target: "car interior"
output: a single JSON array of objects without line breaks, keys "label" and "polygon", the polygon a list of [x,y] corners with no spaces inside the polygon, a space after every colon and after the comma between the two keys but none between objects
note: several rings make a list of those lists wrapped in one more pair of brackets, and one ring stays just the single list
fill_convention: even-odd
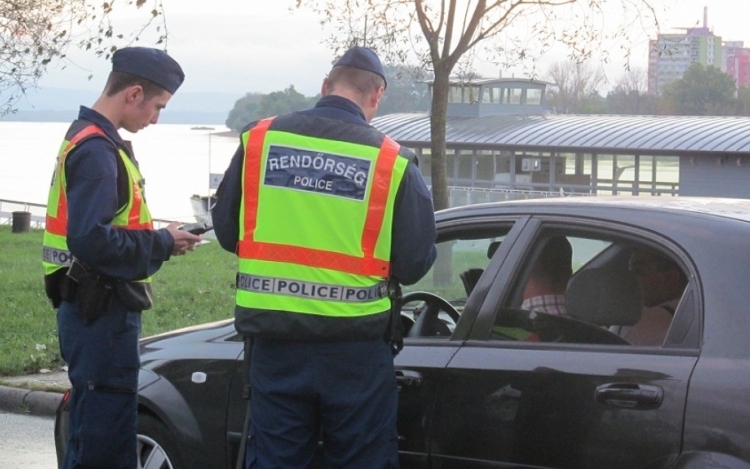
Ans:
[{"label": "car interior", "polygon": [[[498,308],[489,340],[619,345],[663,346],[672,318],[678,308],[687,285],[685,270],[665,248],[648,241],[594,232],[553,229],[540,233],[527,253],[515,279],[509,296]],[[453,332],[468,299],[501,243],[506,232],[483,232],[479,237],[463,233],[438,244],[438,260],[430,273],[404,295],[402,317],[406,338],[449,338]],[[562,289],[555,298],[561,311],[546,312],[544,307],[524,307],[524,294],[535,264],[540,261],[546,244],[556,237],[564,237],[573,249],[569,259],[571,275],[565,278]],[[683,278],[684,282],[675,288],[672,282],[673,299],[658,306],[643,301],[654,295],[648,291],[667,286],[666,277]],[[636,252],[647,252],[660,258],[662,267],[651,267],[649,271],[634,269],[631,264]],[[667,272],[672,265],[676,274]]]}]

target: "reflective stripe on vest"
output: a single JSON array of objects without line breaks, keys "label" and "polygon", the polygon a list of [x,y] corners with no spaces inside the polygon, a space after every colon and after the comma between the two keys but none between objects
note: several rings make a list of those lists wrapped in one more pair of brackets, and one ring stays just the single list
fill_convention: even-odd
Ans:
[{"label": "reflective stripe on vest", "polygon": [[395,196],[409,160],[398,155],[400,145],[386,137],[379,148],[360,143],[335,141],[269,129],[273,119],[264,119],[242,137],[245,149],[242,183],[243,196],[241,204],[240,239],[237,248],[240,270],[238,277],[237,305],[244,308],[351,317],[380,313],[390,309],[385,280],[390,276],[391,228]]},{"label": "reflective stripe on vest", "polygon": [[283,295],[322,300],[331,300],[358,303],[369,302],[388,297],[388,282],[383,282],[367,288],[347,287],[319,283],[307,282],[291,279],[264,277],[245,274],[238,274],[237,288],[251,292]]},{"label": "reflective stripe on vest", "polygon": [[[46,275],[50,274],[61,268],[70,264],[72,256],[68,250],[66,237],[67,237],[68,210],[66,188],[67,184],[65,170],[65,165],[67,157],[74,148],[84,140],[97,135],[108,138],[102,129],[91,123],[76,133],[68,140],[63,142],[59,153],[54,177],[48,199],[43,251],[43,261]],[[142,178],[139,170],[122,149],[118,149],[117,157],[122,161],[128,181],[128,201],[115,216],[111,223],[113,227],[132,230],[153,229],[152,219],[146,204],[142,186]]]},{"label": "reflective stripe on vest", "polygon": [[[65,165],[66,157],[70,152],[80,141],[93,135],[100,135],[106,138],[106,134],[98,127],[94,125],[89,125],[75,135],[68,141],[63,142],[57,161],[57,166],[53,183],[50,194],[50,202],[53,202],[54,192],[57,192],[56,202],[54,206],[49,202],[46,216],[45,230],[53,234],[61,236],[66,236],[67,232],[67,197],[64,188],[66,184],[65,169]],[[51,208],[56,208],[53,214]]]},{"label": "reflective stripe on vest", "polygon": [[72,264],[72,257],[71,253],[66,250],[61,250],[45,246],[43,246],[43,262],[47,264],[53,264],[59,266],[68,266]]}]

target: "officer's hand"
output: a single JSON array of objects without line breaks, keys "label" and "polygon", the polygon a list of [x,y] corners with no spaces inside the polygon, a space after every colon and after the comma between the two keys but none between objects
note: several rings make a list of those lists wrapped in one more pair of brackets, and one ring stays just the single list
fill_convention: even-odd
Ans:
[{"label": "officer's hand", "polygon": [[196,243],[202,241],[202,237],[179,229],[183,224],[176,222],[168,224],[167,229],[173,237],[174,241],[175,241],[172,255],[183,255],[188,251],[194,251]]}]

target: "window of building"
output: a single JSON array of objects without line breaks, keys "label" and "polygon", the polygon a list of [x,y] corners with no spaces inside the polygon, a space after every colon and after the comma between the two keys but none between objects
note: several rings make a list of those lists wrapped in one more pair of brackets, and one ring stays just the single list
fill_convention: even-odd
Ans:
[{"label": "window of building", "polygon": [[473,185],[473,151],[464,149],[459,151],[458,166],[458,185],[471,186]]},{"label": "window of building", "polygon": [[613,166],[613,155],[607,154],[597,154],[596,156],[597,172],[594,174],[597,194],[602,195],[613,195],[614,193]]},{"label": "window of building", "polygon": [[446,176],[450,185],[453,183],[452,179],[455,177],[455,168],[456,160],[455,153],[453,149],[446,149]]},{"label": "window of building", "polygon": [[478,103],[480,98],[480,86],[464,86],[464,95],[463,102],[469,104]]},{"label": "window of building", "polygon": [[555,179],[555,185],[563,189],[565,193],[587,193],[590,191],[591,179],[592,155],[588,153],[557,153],[558,170]]},{"label": "window of building", "polygon": [[531,88],[526,90],[526,104],[531,105],[540,105],[542,98],[542,89],[537,89]]},{"label": "window of building", "polygon": [[669,194],[676,195],[679,187],[679,174],[680,158],[675,156],[655,156],[656,189],[659,193],[653,195],[660,195],[664,193]]},{"label": "window of building", "polygon": [[481,181],[493,181],[497,171],[496,164],[496,155],[500,152],[494,152],[491,150],[478,150],[475,157],[476,159],[476,180]]},{"label": "window of building", "polygon": [[509,104],[521,104],[522,92],[523,90],[519,88],[511,88],[507,91],[509,91]]},{"label": "window of building", "polygon": [[418,156],[419,165],[418,166],[423,177],[427,178],[431,178],[431,148],[421,148],[416,152]]},{"label": "window of building", "polygon": [[448,101],[450,103],[461,103],[462,101],[462,88],[458,86],[451,86],[449,90]]},{"label": "window of building", "polygon": [[616,194],[627,195],[632,195],[637,194],[637,190],[635,182],[637,173],[636,158],[634,155],[614,155],[613,168],[613,184],[616,189]]},{"label": "window of building", "polygon": [[485,87],[482,92],[482,101],[480,101],[484,104],[488,104],[492,103],[492,88],[486,87]]}]

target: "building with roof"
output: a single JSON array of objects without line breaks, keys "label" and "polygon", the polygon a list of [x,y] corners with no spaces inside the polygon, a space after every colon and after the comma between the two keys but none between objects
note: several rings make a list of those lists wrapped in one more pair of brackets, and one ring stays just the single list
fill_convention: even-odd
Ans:
[{"label": "building with roof", "polygon": [[673,81],[681,79],[688,68],[694,63],[700,63],[705,66],[712,66],[726,72],[726,65],[723,59],[724,55],[722,37],[714,34],[708,27],[707,8],[704,8],[703,27],[684,28],[685,33],[669,34],[659,34],[656,39],[649,40],[648,93],[660,95],[664,86]]},{"label": "building with roof", "polygon": [[[619,194],[648,195],[691,195],[750,198],[750,117],[716,117],[609,115],[556,115],[549,113],[545,105],[546,84],[538,81],[518,79],[486,79],[469,83],[454,81],[451,86],[446,125],[446,151],[448,184],[451,188],[451,205],[510,199],[560,195]],[[430,185],[430,113],[401,113],[376,117],[372,124],[418,155],[422,174]]]}]

